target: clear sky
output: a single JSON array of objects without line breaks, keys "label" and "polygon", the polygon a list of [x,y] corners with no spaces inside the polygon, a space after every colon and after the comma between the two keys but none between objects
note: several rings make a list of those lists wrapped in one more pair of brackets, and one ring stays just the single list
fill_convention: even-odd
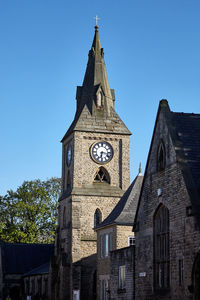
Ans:
[{"label": "clear sky", "polygon": [[178,111],[200,113],[200,0],[194,0],[86,0],[0,0],[0,101],[1,105],[0,130],[1,153],[0,158],[0,195],[5,194],[8,189],[15,189],[25,180],[40,179],[44,180],[53,176],[61,176],[61,146],[60,141],[73,119],[75,112],[76,102],[75,98],[76,86],[82,84],[87,62],[88,54],[93,39],[95,22],[93,18],[98,15],[100,19],[99,24],[100,41],[105,52],[105,59],[110,86],[115,89],[116,99],[116,110],[129,129],[133,134],[131,138],[131,180],[137,173],[140,160],[144,171],[159,101],[163,98],[168,99],[171,110]]}]

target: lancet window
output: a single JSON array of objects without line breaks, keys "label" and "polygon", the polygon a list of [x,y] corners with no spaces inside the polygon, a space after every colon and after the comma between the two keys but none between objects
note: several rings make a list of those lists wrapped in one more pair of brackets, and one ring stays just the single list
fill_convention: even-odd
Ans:
[{"label": "lancet window", "polygon": [[157,170],[160,171],[164,170],[165,168],[166,160],[165,153],[165,149],[163,143],[164,142],[161,142],[158,148],[157,157]]},{"label": "lancet window", "polygon": [[156,212],[154,216],[154,276],[155,288],[156,290],[165,289],[169,288],[169,277],[170,271],[169,248],[169,212],[167,208],[163,205],[161,205]]}]

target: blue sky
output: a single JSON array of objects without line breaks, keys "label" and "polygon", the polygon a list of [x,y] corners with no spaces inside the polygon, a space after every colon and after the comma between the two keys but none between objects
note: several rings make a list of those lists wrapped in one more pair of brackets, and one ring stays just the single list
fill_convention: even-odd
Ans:
[{"label": "blue sky", "polygon": [[93,18],[98,15],[100,19],[99,24],[100,39],[105,52],[105,58],[110,86],[115,89],[116,99],[116,110],[122,119],[133,134],[131,140],[131,179],[137,174],[140,160],[144,170],[159,101],[163,98],[167,99],[172,110],[177,111],[200,113],[200,0],[104,0],[100,1],[78,0],[71,1],[63,0],[0,0],[0,101],[1,105],[0,132],[1,147],[0,164],[0,195],[4,195],[8,189],[15,189],[25,180],[40,179],[44,180],[53,176],[61,176],[61,146],[60,141],[73,119],[76,105],[75,94],[77,85],[81,85],[85,72],[89,50],[93,39],[95,22]]}]

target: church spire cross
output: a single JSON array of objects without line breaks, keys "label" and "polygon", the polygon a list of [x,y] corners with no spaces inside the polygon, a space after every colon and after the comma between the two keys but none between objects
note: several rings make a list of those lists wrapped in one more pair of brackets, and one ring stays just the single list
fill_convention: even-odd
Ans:
[{"label": "church spire cross", "polygon": [[96,26],[94,27],[98,27],[98,20],[100,20],[100,18],[98,18],[97,14],[95,18],[94,16],[94,18],[96,22]]}]

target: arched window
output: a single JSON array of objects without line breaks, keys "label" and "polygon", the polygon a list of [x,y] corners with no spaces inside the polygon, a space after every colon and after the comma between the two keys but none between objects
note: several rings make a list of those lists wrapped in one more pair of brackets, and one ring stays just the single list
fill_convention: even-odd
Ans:
[{"label": "arched window", "polygon": [[63,214],[63,227],[66,227],[66,207],[64,207]]},{"label": "arched window", "polygon": [[102,214],[100,210],[100,209],[97,208],[94,215],[94,228],[96,228],[96,227],[100,222],[101,224],[102,218]]},{"label": "arched window", "polygon": [[70,170],[68,170],[67,175],[67,190],[71,185],[71,181]]},{"label": "arched window", "polygon": [[94,182],[105,182],[110,184],[110,178],[109,174],[105,168],[104,167],[100,167],[95,174],[94,178]]},{"label": "arched window", "polygon": [[159,290],[161,289],[165,289],[169,288],[169,276],[170,272],[169,267],[170,269],[169,252],[169,212],[167,208],[163,205],[160,205],[156,212],[154,216],[154,281],[155,289]]},{"label": "arched window", "polygon": [[103,105],[103,93],[104,92],[100,91],[97,96],[97,105],[98,107],[102,107]]},{"label": "arched window", "polygon": [[165,151],[164,147],[163,142],[161,142],[158,148],[157,157],[157,170],[160,171],[164,170],[165,168],[166,159],[165,155]]}]

